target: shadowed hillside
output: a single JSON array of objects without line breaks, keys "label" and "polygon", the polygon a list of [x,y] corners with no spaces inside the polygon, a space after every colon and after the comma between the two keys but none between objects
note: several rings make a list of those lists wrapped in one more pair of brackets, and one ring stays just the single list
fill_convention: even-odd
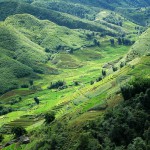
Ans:
[{"label": "shadowed hillside", "polygon": [[[80,28],[90,30],[101,32],[105,34],[111,35],[115,36],[117,32],[111,29],[105,29],[105,26],[97,24],[96,23],[84,20],[82,20],[78,18],[58,12],[51,10],[43,9],[39,7],[32,6],[28,4],[21,3],[10,1],[6,2],[0,2],[0,8],[1,6],[0,13],[2,14],[0,18],[0,20],[4,20],[6,18],[10,15],[16,14],[20,14],[27,13],[32,15],[40,19],[44,20],[46,19],[51,21],[57,24],[62,26],[66,26],[70,28],[75,29]],[[9,9],[11,6],[11,10]]]}]

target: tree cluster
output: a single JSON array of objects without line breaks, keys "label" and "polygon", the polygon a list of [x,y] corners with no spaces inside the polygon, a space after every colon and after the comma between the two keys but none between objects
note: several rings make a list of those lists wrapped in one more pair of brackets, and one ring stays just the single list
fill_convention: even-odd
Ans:
[{"label": "tree cluster", "polygon": [[[97,140],[101,146],[101,149],[104,150],[108,149],[111,150],[145,150],[150,149],[150,115],[149,117],[150,111],[150,85],[149,87],[150,81],[145,82],[144,80],[140,80],[131,83],[134,88],[130,88],[132,90],[134,89],[134,93],[127,98],[127,99],[131,99],[123,102],[118,105],[112,109],[108,110],[109,111],[105,114],[103,119],[98,120],[90,122],[83,128],[85,132],[89,132],[89,130],[93,137],[93,138]],[[123,91],[124,93],[128,94],[129,90],[128,89]],[[87,140],[87,146],[89,142]]]},{"label": "tree cluster", "polygon": [[60,81],[59,79],[59,81],[52,83],[51,84],[48,88],[49,89],[57,89],[66,85],[67,84],[63,81]]},{"label": "tree cluster", "polygon": [[0,116],[3,115],[7,114],[13,111],[13,109],[9,107],[1,106],[0,107]]}]

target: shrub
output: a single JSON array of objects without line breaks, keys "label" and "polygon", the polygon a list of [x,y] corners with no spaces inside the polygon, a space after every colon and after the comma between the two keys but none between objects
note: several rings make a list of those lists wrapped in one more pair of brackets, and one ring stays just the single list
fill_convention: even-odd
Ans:
[{"label": "shrub", "polygon": [[114,39],[110,39],[110,42],[113,47],[115,43],[115,40]]},{"label": "shrub", "polygon": [[27,131],[25,130],[26,129],[21,126],[17,126],[19,127],[13,127],[11,131],[11,133],[15,135],[16,138],[21,136],[27,133]]},{"label": "shrub", "polygon": [[126,100],[130,99],[133,95],[134,88],[133,85],[132,85],[127,84],[121,87],[121,92],[123,96],[124,100]]},{"label": "shrub", "polygon": [[77,86],[79,85],[79,82],[78,81],[74,81],[74,85]]},{"label": "shrub", "polygon": [[45,122],[46,124],[50,124],[51,122],[55,120],[55,113],[54,112],[50,112],[50,113],[45,114]]},{"label": "shrub", "polygon": [[122,62],[120,64],[120,68],[124,67],[125,64]]},{"label": "shrub", "polygon": [[118,68],[113,66],[112,68],[114,72],[117,71]]},{"label": "shrub", "polygon": [[33,80],[29,80],[30,87],[31,86],[35,83],[34,82]]},{"label": "shrub", "polygon": [[97,78],[96,81],[97,82],[101,81],[102,79],[102,77],[101,76]]},{"label": "shrub", "polygon": [[38,102],[40,102],[38,97],[34,97],[34,99],[37,105],[40,103]]},{"label": "shrub", "polygon": [[45,52],[48,53],[52,52],[51,51],[50,49],[46,48],[45,47]]},{"label": "shrub", "polygon": [[93,85],[94,83],[94,81],[90,81],[90,85]]},{"label": "shrub", "polygon": [[13,99],[9,101],[9,104],[13,105],[20,102],[21,100],[22,102],[22,98],[20,97],[17,99]]},{"label": "shrub", "polygon": [[88,149],[89,139],[88,135],[86,134],[81,134],[79,142],[77,148],[77,150],[87,150]]},{"label": "shrub", "polygon": [[65,82],[64,81],[60,81],[60,80],[54,83],[50,83],[52,84],[47,88],[50,89],[57,89],[63,86],[65,86]]},{"label": "shrub", "polygon": [[0,142],[2,142],[4,138],[2,134],[0,134]]},{"label": "shrub", "polygon": [[0,106],[0,116],[3,115],[7,114],[13,111],[13,109],[8,107]]},{"label": "shrub", "polygon": [[21,85],[21,88],[29,88],[29,85],[28,84],[25,84]]},{"label": "shrub", "polygon": [[104,70],[102,70],[102,75],[105,76],[106,76],[106,71]]}]

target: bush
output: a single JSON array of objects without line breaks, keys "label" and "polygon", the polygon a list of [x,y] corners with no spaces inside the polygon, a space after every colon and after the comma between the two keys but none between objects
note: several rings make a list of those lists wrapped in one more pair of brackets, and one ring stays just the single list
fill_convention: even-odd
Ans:
[{"label": "bush", "polygon": [[118,68],[113,66],[112,68],[114,72],[118,70]]},{"label": "bush", "polygon": [[79,82],[78,81],[74,81],[74,85],[77,86],[79,85]]},{"label": "bush", "polygon": [[35,83],[34,82],[33,80],[29,80],[30,87],[31,86]]},{"label": "bush", "polygon": [[105,76],[106,76],[106,71],[104,70],[102,70],[102,75]]},{"label": "bush", "polygon": [[9,104],[13,105],[22,101],[22,98],[20,97],[17,99],[13,99],[8,102]]},{"label": "bush", "polygon": [[110,39],[110,42],[113,47],[115,43],[115,40],[114,39]]},{"label": "bush", "polygon": [[94,83],[94,81],[90,81],[90,85],[93,85]]},{"label": "bush", "polygon": [[97,82],[101,81],[102,79],[102,77],[101,76],[97,78],[96,81]]},{"label": "bush", "polygon": [[47,88],[50,89],[57,89],[63,86],[65,86],[65,82],[64,81],[60,81],[60,80],[54,83],[50,83],[52,84]]},{"label": "bush", "polygon": [[21,85],[21,88],[29,88],[29,85],[28,84],[25,84]]},{"label": "bush", "polygon": [[120,64],[120,68],[124,67],[125,64],[122,62]]},{"label": "bush", "polygon": [[0,144],[2,142],[4,138],[2,134],[0,134]]},{"label": "bush", "polygon": [[50,124],[51,122],[55,120],[55,113],[54,112],[50,112],[50,113],[45,114],[45,122],[46,124]]},{"label": "bush", "polygon": [[38,102],[40,102],[38,97],[34,97],[34,99],[37,105],[40,103]]},{"label": "bush", "polygon": [[86,134],[81,134],[79,142],[77,148],[77,150],[87,150],[88,149],[89,139],[88,135]]},{"label": "bush", "polygon": [[19,127],[13,127],[11,131],[11,133],[15,135],[16,138],[21,136],[27,133],[27,131],[25,130],[26,129],[21,126],[17,126]]},{"label": "bush", "polygon": [[46,48],[45,47],[45,52],[48,53],[52,52],[51,51],[50,49]]},{"label": "bush", "polygon": [[0,106],[0,116],[3,115],[7,114],[13,111],[13,109],[8,107]]}]

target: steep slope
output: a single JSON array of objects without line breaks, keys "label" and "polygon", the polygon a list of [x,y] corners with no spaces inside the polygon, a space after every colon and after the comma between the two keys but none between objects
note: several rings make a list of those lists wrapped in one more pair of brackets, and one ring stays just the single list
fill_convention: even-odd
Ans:
[{"label": "steep slope", "polygon": [[[54,10],[71,14],[79,17],[88,19],[93,20],[98,10],[103,9],[111,10],[119,13],[125,17],[126,18],[140,25],[141,25],[145,26],[149,24],[150,20],[149,21],[150,11],[149,12],[150,1],[148,0],[144,0],[146,1],[140,0],[133,0],[135,1],[127,0],[125,1],[121,0],[119,1],[115,0],[111,1],[107,0],[108,1],[100,0],[96,0],[92,1],[88,0],[81,0],[83,1],[77,0],[67,0],[67,4],[66,1],[56,0],[42,1],[44,0],[37,0],[32,3],[32,5],[40,6],[41,7],[45,7],[45,8]],[[61,8],[66,8],[64,9]]]},{"label": "steep slope", "polygon": [[150,36],[149,38],[150,32],[150,28],[146,30],[139,38],[136,42],[131,48],[129,52],[126,57],[127,62],[128,61],[132,60],[137,57],[140,57],[144,55],[149,55],[150,53]]},{"label": "steep slope", "polygon": [[[104,25],[107,30],[110,29],[117,31],[115,32],[123,33],[121,34],[132,32],[130,33],[134,32],[129,29],[131,28],[126,29],[126,27],[121,25],[123,24],[124,26],[124,22],[127,24],[132,24],[134,27],[133,23],[128,20],[127,19],[120,16],[118,15],[120,14],[116,14],[112,11],[107,10],[102,8],[96,7],[92,7],[88,5],[84,5],[79,3],[75,4],[77,3],[68,2],[68,3],[64,1],[52,0],[54,1],[35,1],[31,4],[34,6],[45,8],[50,10],[54,10],[58,12],[61,12],[73,15],[83,19],[90,20],[94,23],[96,23],[104,27]],[[108,13],[108,16],[105,16],[108,18],[101,18],[103,19],[99,21],[98,17],[96,16],[100,16],[98,15],[103,13],[104,12]]]},{"label": "steep slope", "polygon": [[[83,64],[78,60],[76,56],[71,56],[70,53],[73,53],[74,50],[78,50],[83,47],[89,47],[94,46],[93,39],[98,37],[93,35],[93,32],[90,31],[74,30],[54,24],[54,23],[47,20],[40,20],[28,14],[19,14],[8,17],[5,21],[0,23],[0,48],[1,60],[2,69],[7,71],[2,74],[6,74],[6,76],[3,75],[3,78],[1,78],[1,85],[4,80],[11,85],[6,84],[5,88],[0,92],[3,93],[14,88],[18,87],[18,83],[17,81],[25,77],[29,77],[24,80],[27,85],[31,75],[35,74],[58,74],[58,68],[77,68],[82,66]],[[88,35],[93,37],[89,40],[87,35]],[[11,79],[9,75],[7,79],[7,73],[13,77]],[[12,81],[13,82],[9,82],[8,78],[13,80]],[[8,59],[8,66],[6,63],[6,59]],[[15,64],[13,65],[10,68],[10,64]],[[55,53],[61,53],[59,54],[53,54]],[[24,82],[19,82],[22,84]],[[14,84],[14,80],[15,82],[15,86]]]},{"label": "steep slope", "polygon": [[59,26],[49,21],[42,21],[28,14],[22,14],[20,15],[16,15],[9,17],[5,20],[5,24],[10,25],[11,25],[19,31],[32,41],[41,46],[45,48],[49,49],[49,52],[62,50],[65,49],[69,49],[73,48],[74,49],[79,48],[84,45],[89,43],[86,38],[86,35],[83,34],[77,31],[68,29],[69,28]]},{"label": "steep slope", "polygon": [[149,26],[150,22],[150,7],[142,7],[144,8],[140,7],[142,8],[127,8],[129,9],[123,8],[117,8],[116,11],[121,14],[123,14],[121,15],[127,18],[133,22],[135,22],[137,24],[144,26]]},{"label": "steep slope", "polygon": [[42,7],[53,10],[61,12],[70,14],[81,18],[85,18],[89,20],[94,20],[95,16],[100,10],[100,8],[86,6],[86,5],[79,4],[79,3],[77,4],[70,2],[69,3],[65,1],[52,0],[54,1],[48,0],[50,1],[36,1],[32,2],[32,5],[35,6]]},{"label": "steep slope", "polygon": [[[25,77],[29,77],[35,73],[32,72],[43,74],[58,74],[58,70],[50,65],[45,64],[47,63],[49,56],[49,52],[55,52],[57,48],[61,45],[67,48],[78,48],[87,43],[89,43],[89,41],[86,42],[86,38],[81,34],[79,32],[70,30],[70,29],[64,27],[60,27],[53,23],[48,21],[41,21],[30,15],[27,14],[23,15],[17,15],[9,17],[2,23],[0,23],[0,64],[1,68],[0,69],[2,73],[1,75],[0,82],[1,87],[0,94],[15,88],[18,88],[19,83],[18,80]],[[48,53],[45,52],[46,47],[48,50]],[[78,64],[74,59],[74,63]],[[70,37],[68,40],[68,36]],[[83,36],[83,38],[79,37]]]},{"label": "steep slope", "polygon": [[28,76],[34,73],[33,72],[33,71],[37,71],[39,66],[39,63],[45,62],[47,60],[47,56],[44,53],[44,52],[43,48],[34,43],[27,38],[22,34],[16,30],[16,29],[9,25],[4,24],[6,23],[1,23],[0,26],[0,53],[1,57],[0,62],[1,66],[1,70],[3,73],[1,79],[1,86],[5,88],[1,88],[1,93],[5,92],[9,89],[12,89],[14,86],[16,89],[17,85],[17,84],[14,80]]}]

